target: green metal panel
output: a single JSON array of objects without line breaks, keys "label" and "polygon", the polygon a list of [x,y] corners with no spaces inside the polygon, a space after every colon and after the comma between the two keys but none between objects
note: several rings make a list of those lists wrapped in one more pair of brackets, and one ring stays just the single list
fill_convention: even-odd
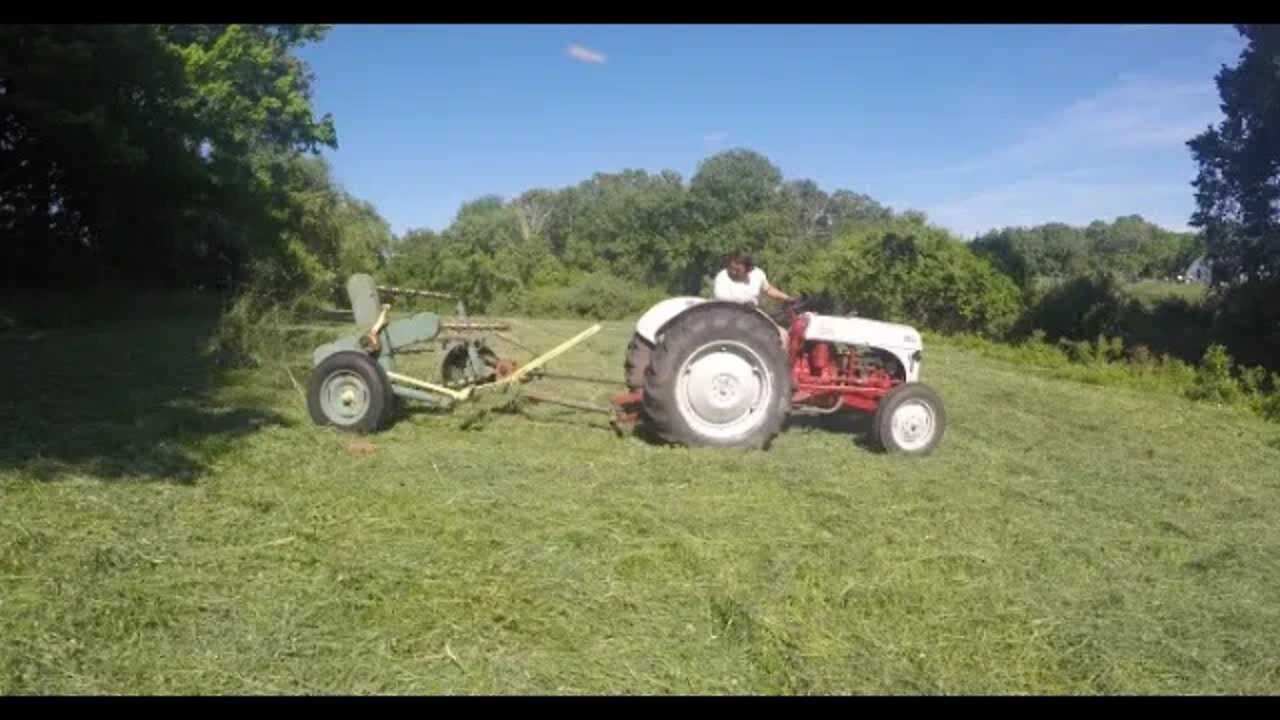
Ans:
[{"label": "green metal panel", "polygon": [[418,343],[430,340],[438,334],[440,326],[440,317],[432,313],[421,313],[411,317],[393,321],[386,326],[387,345],[392,351]]},{"label": "green metal panel", "polygon": [[381,302],[374,279],[369,274],[353,274],[347,282],[347,291],[356,325],[363,331],[370,329],[377,320],[381,311]]},{"label": "green metal panel", "polygon": [[357,351],[362,351],[358,336],[346,336],[316,348],[313,352],[313,366],[317,366],[325,360],[329,356],[339,352],[352,350]]},{"label": "green metal panel", "polygon": [[[317,366],[331,355],[339,352],[348,351],[366,352],[360,344],[360,336],[347,336],[320,346],[313,351],[313,367]],[[385,328],[380,335],[380,341],[384,349],[372,357],[383,369],[389,372],[395,372],[395,366],[393,353],[386,351],[387,332]]]}]

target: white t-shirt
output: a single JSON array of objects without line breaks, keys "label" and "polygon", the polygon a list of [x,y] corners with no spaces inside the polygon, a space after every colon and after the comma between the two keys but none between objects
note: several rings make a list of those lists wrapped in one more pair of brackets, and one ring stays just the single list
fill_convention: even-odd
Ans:
[{"label": "white t-shirt", "polygon": [[760,296],[767,284],[766,275],[761,269],[755,268],[750,271],[745,279],[741,281],[736,281],[729,277],[727,270],[722,270],[715,276],[713,292],[715,300],[720,300],[758,304]]}]

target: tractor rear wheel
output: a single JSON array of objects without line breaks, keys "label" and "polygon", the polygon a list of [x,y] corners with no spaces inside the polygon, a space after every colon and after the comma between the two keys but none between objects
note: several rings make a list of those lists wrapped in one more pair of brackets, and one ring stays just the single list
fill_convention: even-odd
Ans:
[{"label": "tractor rear wheel", "polygon": [[373,433],[383,428],[392,414],[394,399],[389,381],[380,367],[366,354],[353,351],[343,351],[329,356],[312,371],[307,396],[309,415],[317,425],[332,426],[345,431],[359,433]]},{"label": "tractor rear wheel", "polygon": [[888,453],[912,456],[930,455],[940,442],[944,434],[946,422],[946,412],[940,396],[931,388],[919,382],[899,385],[882,398],[875,414],[874,423],[874,438],[877,444]]},{"label": "tractor rear wheel", "polygon": [[650,363],[652,351],[652,347],[639,333],[633,333],[626,350],[626,358],[624,364],[624,378],[628,390],[634,391],[642,389],[645,383],[645,372]]},{"label": "tractor rear wheel", "polygon": [[786,352],[781,343],[777,327],[761,314],[748,306],[715,304],[694,308],[672,322],[659,338],[645,373],[644,407],[659,436],[670,442],[691,446],[765,448],[780,431],[790,406],[791,382]]}]

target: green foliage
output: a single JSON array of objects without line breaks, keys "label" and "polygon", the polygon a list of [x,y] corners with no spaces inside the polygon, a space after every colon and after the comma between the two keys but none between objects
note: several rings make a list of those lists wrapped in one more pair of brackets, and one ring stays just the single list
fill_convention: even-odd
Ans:
[{"label": "green foliage", "polygon": [[975,239],[972,244],[974,251],[990,259],[1024,289],[1028,291],[1039,277],[1064,278],[1102,272],[1142,278],[1171,278],[1181,274],[1202,251],[1198,236],[1192,233],[1178,233],[1165,230],[1135,215],[1116,218],[1112,223],[1097,221],[1084,228],[1055,223],[1027,228],[1008,228],[989,232]]},{"label": "green foliage", "polygon": [[1038,331],[1014,344],[996,342],[970,336],[930,339],[931,344],[945,346],[954,345],[997,359],[1028,368],[1040,369],[1052,376],[1094,385],[1129,388],[1149,392],[1184,394],[1194,381],[1197,369],[1177,359],[1154,353],[1144,345],[1126,347],[1120,338],[1103,336],[1093,340],[1048,342],[1042,332]]},{"label": "green foliage", "polygon": [[508,301],[509,311],[536,317],[561,318],[582,318],[604,320],[617,320],[636,315],[665,296],[660,290],[648,289],[605,272],[596,272],[577,276],[563,284],[539,286]]},{"label": "green foliage", "polygon": [[1101,335],[1114,335],[1119,334],[1125,299],[1114,277],[1110,274],[1098,273],[1073,278],[1062,283],[1051,286],[1038,297],[1033,297],[1033,302],[1024,321],[1025,326],[1040,330],[1051,340],[1092,338]]},{"label": "green foliage", "polygon": [[[1272,421],[1280,422],[1280,392],[1274,392],[1262,398],[1259,407],[1260,414],[1265,418]],[[1280,388],[1280,379],[1273,375],[1272,382],[1272,388]]]},{"label": "green foliage", "polygon": [[[889,221],[894,214],[868,198],[845,190],[827,194],[809,180],[783,184],[780,171],[759,154],[743,150],[732,150],[705,159],[687,186],[675,171],[652,173],[636,170],[597,174],[580,184],[556,190],[532,189],[509,201],[490,195],[465,204],[451,224],[441,232],[414,230],[393,244],[385,275],[394,283],[462,294],[473,309],[534,313],[543,311],[575,314],[590,306],[613,318],[627,306],[637,311],[666,293],[701,293],[729,250],[742,246],[755,253],[775,284],[805,283],[814,256],[824,250],[842,229]],[[618,292],[634,293],[634,299],[584,302],[593,287],[610,299]]]},{"label": "green foliage", "polygon": [[1161,354],[1169,354],[1189,362],[1196,362],[1205,348],[1213,339],[1212,310],[1208,306],[1175,294],[1157,298],[1148,286],[1139,292],[1118,282],[1112,274],[1099,273],[1078,277],[1029,292],[1030,302],[1029,310],[1019,324],[1018,333],[1023,336],[1034,330],[1042,331],[1052,340],[1078,340],[1096,338],[1099,334],[1120,337],[1130,346],[1142,345]]},{"label": "green foliage", "polygon": [[1226,287],[1217,292],[1210,302],[1214,336],[1232,348],[1234,354],[1247,364],[1261,364],[1273,369],[1280,369],[1280,278],[1257,280]]},{"label": "green foliage", "polygon": [[1275,25],[1237,25],[1246,45],[1235,66],[1222,68],[1216,78],[1224,119],[1215,127],[1210,127],[1187,143],[1199,170],[1194,182],[1197,206],[1191,224],[1202,229],[1215,281],[1224,284],[1216,295],[1216,336],[1248,363],[1265,363],[1275,370],[1280,353],[1280,223],[1280,184],[1276,184],[1276,168],[1280,160],[1280,114],[1275,99],[1280,89],[1280,29]]},{"label": "green foliage", "polygon": [[1070,360],[1077,363],[1101,366],[1121,360],[1126,356],[1123,340],[1119,337],[1109,337],[1104,334],[1099,334],[1095,341],[1060,339],[1058,343]]},{"label": "green foliage", "polygon": [[749,150],[735,149],[715,155],[701,162],[690,184],[690,194],[697,221],[705,228],[721,225],[738,217],[763,210],[773,202],[783,178],[780,169],[760,154]]},{"label": "green foliage", "polygon": [[831,297],[841,308],[872,317],[913,322],[944,333],[974,333],[990,337],[1001,337],[1011,329],[1022,311],[1021,296],[1012,281],[945,232],[910,218],[855,229],[840,236],[826,251],[818,254],[810,265],[811,291]]},{"label": "green foliage", "polygon": [[1193,183],[1196,190],[1197,209],[1191,224],[1204,229],[1209,257],[1218,280],[1259,280],[1274,276],[1280,267],[1280,240],[1275,231],[1280,222],[1280,185],[1275,184],[1275,168],[1280,159],[1280,119],[1274,99],[1280,88],[1280,75],[1275,71],[1280,59],[1280,27],[1272,25],[1240,25],[1236,28],[1247,42],[1236,66],[1222,68],[1216,79],[1225,117],[1219,125],[1208,129],[1187,143],[1200,170]]},{"label": "green foliage", "polygon": [[296,177],[299,153],[337,146],[331,117],[315,118],[310,103],[310,76],[292,51],[325,35],[322,26],[238,25],[29,25],[0,27],[0,166],[17,170],[0,175],[0,227],[7,233],[3,259],[11,286],[83,286],[112,280],[133,286],[241,288],[254,265],[300,263],[303,274],[316,249],[298,250],[311,242],[299,222],[316,208],[295,193],[315,185]]},{"label": "green foliage", "polygon": [[1231,373],[1233,362],[1232,358],[1223,346],[1215,344],[1207,348],[1196,373],[1194,381],[1186,393],[1190,399],[1231,404],[1239,400],[1242,395],[1242,389],[1238,381]]}]

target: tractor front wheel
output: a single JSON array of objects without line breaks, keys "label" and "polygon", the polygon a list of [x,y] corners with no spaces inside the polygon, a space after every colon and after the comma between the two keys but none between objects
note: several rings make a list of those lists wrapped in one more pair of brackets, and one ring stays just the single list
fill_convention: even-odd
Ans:
[{"label": "tractor front wheel", "polygon": [[923,456],[932,453],[943,437],[946,421],[946,412],[940,396],[931,388],[921,383],[904,383],[895,388],[882,398],[874,417],[874,434],[876,443],[888,453],[912,456]]},{"label": "tractor front wheel", "polygon": [[359,433],[373,433],[381,429],[389,418],[394,404],[389,382],[381,368],[366,354],[352,351],[344,351],[329,356],[314,369],[310,379],[307,398],[309,414],[317,425],[332,426],[344,431]]}]

